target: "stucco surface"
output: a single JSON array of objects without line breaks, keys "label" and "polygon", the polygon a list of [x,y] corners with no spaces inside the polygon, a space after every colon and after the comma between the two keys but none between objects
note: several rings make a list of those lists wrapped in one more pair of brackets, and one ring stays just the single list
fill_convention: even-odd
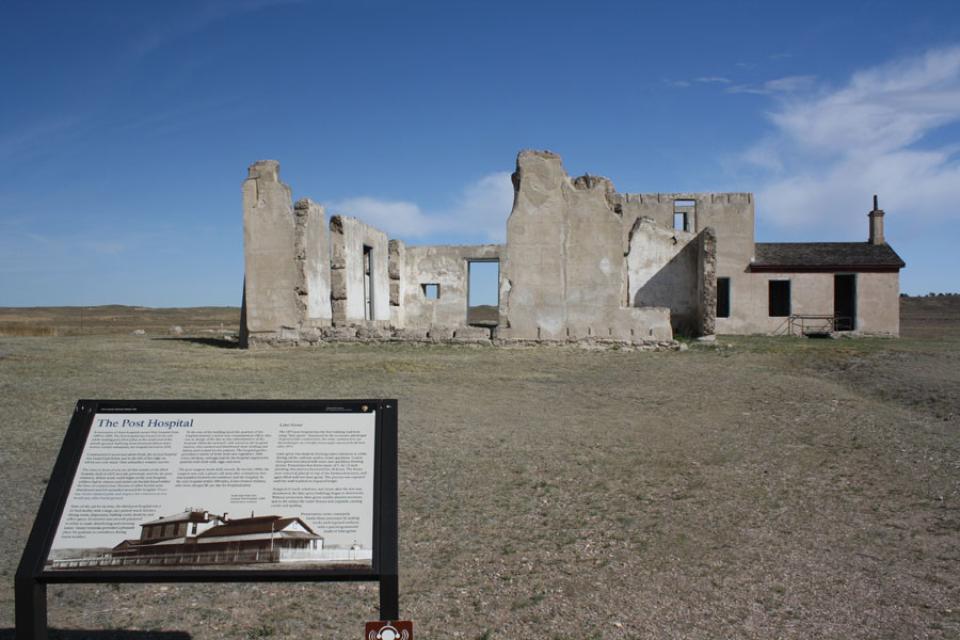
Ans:
[{"label": "stucco surface", "polygon": [[297,267],[298,284],[297,289],[305,319],[312,324],[323,324],[331,319],[330,290],[330,272],[329,245],[326,218],[323,207],[309,199],[301,199],[294,205],[296,223],[295,232],[295,259]]},{"label": "stucco surface", "polygon": [[[834,273],[763,272],[747,274],[739,288],[731,293],[731,318],[717,318],[717,334],[781,334],[787,331],[787,317],[769,317],[769,280],[788,280],[791,284],[791,313],[798,315],[834,315]],[[856,332],[875,335],[899,335],[899,292],[898,273],[856,273],[857,305]]]},{"label": "stucco surface", "polygon": [[[402,304],[404,311],[404,320],[406,328],[427,329],[434,327],[451,327],[464,326],[467,321],[468,292],[469,288],[468,265],[469,260],[498,260],[502,249],[501,245],[448,245],[407,247],[404,259],[404,273],[402,291]],[[428,299],[422,287],[426,284],[439,284],[439,298]]]},{"label": "stucco surface", "polygon": [[362,322],[366,320],[364,278],[364,246],[372,250],[371,273],[373,315],[369,320],[389,322],[390,318],[388,260],[388,239],[385,233],[352,217],[344,216],[333,216],[330,225],[332,255],[331,266],[332,313],[334,322]]},{"label": "stucco surface", "polygon": [[292,254],[295,238],[295,227],[290,188],[279,180],[279,162],[267,160],[255,163],[248,168],[248,176],[242,186],[243,200],[245,272],[245,315],[248,331],[252,334],[277,331],[282,327],[298,327],[301,316],[295,289],[299,280]]},{"label": "stucco surface", "polygon": [[[515,201],[507,226],[507,241],[502,269],[500,334],[509,338],[559,340],[572,336],[606,336],[627,338],[639,332],[673,336],[659,321],[662,312],[638,313],[629,308],[623,241],[622,217],[616,210],[617,197],[610,180],[589,176],[571,179],[564,170],[559,156],[550,152],[524,151],[519,154],[514,175]],[[648,319],[653,321],[654,327],[647,326]]]}]

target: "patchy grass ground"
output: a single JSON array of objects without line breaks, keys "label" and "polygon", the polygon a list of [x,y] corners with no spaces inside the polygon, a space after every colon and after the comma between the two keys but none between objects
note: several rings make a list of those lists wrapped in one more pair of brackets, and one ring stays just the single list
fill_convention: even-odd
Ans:
[{"label": "patchy grass ground", "polygon": [[172,328],[179,327],[187,335],[222,335],[226,333],[236,333],[239,325],[239,307],[159,308],[137,307],[118,305],[85,307],[32,307],[28,308],[0,307],[0,336],[72,336],[95,335],[124,335],[138,330],[150,335],[171,335]]},{"label": "patchy grass ground", "polygon": [[[955,638],[960,636],[960,313],[915,328],[904,313],[904,340],[721,339],[718,347],[695,346],[683,353],[590,352],[570,349],[513,349],[350,345],[300,350],[239,351],[200,341],[123,336],[0,338],[1,487],[0,629],[13,627],[12,576],[73,406],[77,398],[272,398],[390,396],[400,398],[401,610],[415,620],[420,638]],[[376,617],[375,585],[267,585],[53,585],[50,590],[50,622],[59,629],[150,631],[136,637],[251,638],[351,638],[362,633],[362,621]]]}]

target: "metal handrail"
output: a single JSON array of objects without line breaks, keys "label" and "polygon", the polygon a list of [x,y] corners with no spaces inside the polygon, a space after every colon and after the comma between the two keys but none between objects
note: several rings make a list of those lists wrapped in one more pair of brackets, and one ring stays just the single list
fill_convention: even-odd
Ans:
[{"label": "metal handrail", "polygon": [[[787,329],[788,335],[807,335],[811,333],[835,333],[838,325],[846,325],[852,321],[850,317],[839,316],[832,314],[791,314],[787,320]],[[818,323],[809,325],[817,329],[816,331],[810,330],[807,323]]]}]

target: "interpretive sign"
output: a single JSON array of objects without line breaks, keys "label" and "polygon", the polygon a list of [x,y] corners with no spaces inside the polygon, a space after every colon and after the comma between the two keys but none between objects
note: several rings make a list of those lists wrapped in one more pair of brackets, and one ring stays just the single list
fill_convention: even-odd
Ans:
[{"label": "interpretive sign", "polygon": [[396,400],[317,401],[88,401],[78,403],[17,574],[17,638],[45,637],[45,584],[52,582],[111,582],[280,580],[378,580],[381,584],[381,617],[397,619]]}]

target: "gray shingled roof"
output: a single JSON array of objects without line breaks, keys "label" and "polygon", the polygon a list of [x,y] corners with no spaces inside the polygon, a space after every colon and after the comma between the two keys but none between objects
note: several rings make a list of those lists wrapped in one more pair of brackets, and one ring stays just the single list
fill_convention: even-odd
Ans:
[{"label": "gray shingled roof", "polygon": [[874,245],[867,242],[812,242],[808,243],[755,243],[755,258],[751,268],[783,268],[812,269],[832,268],[843,269],[899,269],[904,267],[905,263],[895,251],[887,244]]}]

